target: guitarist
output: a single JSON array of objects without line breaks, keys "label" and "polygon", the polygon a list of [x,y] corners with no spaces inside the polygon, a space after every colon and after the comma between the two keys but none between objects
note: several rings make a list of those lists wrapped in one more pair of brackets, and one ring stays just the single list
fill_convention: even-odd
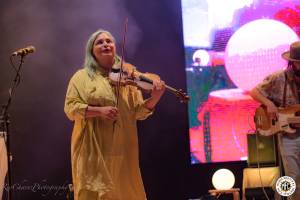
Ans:
[{"label": "guitarist", "polygon": [[[282,54],[282,58],[288,61],[288,65],[287,69],[282,71],[276,72],[268,76],[260,83],[254,88],[250,91],[250,95],[257,101],[266,106],[268,112],[272,118],[276,118],[278,111],[278,106],[284,107],[291,105],[300,104],[300,41],[296,41],[290,45],[290,50]],[[297,129],[297,132],[293,134],[280,134],[279,148],[283,163],[285,172],[286,175],[291,177],[295,180],[297,185],[296,190],[293,195],[288,198],[293,199],[291,200],[300,199],[300,133],[300,129]]]}]

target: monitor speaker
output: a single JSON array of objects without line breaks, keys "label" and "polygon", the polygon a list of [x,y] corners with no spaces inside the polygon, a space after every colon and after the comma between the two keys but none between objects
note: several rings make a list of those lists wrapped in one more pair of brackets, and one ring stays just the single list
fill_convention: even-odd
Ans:
[{"label": "monitor speaker", "polygon": [[260,167],[266,167],[277,166],[277,161],[276,157],[277,157],[276,139],[276,135],[270,136],[264,136],[257,134],[249,134],[247,135],[248,149],[248,166],[251,167],[258,167],[258,163]]},{"label": "monitor speaker", "polygon": [[[245,196],[246,200],[265,200],[267,199],[266,194],[268,197],[268,199],[275,199],[275,194],[274,190],[270,187],[266,187],[262,188],[263,187],[258,187],[256,188],[246,188],[245,191]],[[265,191],[265,192],[263,191],[264,189]]]}]

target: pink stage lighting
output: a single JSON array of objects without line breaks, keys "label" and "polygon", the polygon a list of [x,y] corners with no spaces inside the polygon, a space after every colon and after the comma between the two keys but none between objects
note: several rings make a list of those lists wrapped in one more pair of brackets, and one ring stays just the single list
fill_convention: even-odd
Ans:
[{"label": "pink stage lighting", "polygon": [[225,56],[225,64],[226,70],[231,80],[235,83],[237,87],[247,91],[251,90],[256,85],[263,80],[263,78],[275,71],[281,70],[286,67],[286,61],[281,58],[281,54],[288,49],[291,43],[298,40],[297,34],[288,26],[281,22],[269,19],[260,19],[248,23],[239,28],[230,39],[226,47]]}]

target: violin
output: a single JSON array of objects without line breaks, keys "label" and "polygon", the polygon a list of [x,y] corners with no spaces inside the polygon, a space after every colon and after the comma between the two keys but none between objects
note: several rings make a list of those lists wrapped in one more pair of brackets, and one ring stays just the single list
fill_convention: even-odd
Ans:
[{"label": "violin", "polygon": [[[144,91],[148,92],[152,90],[153,88],[153,80],[158,79],[159,79],[159,76],[155,74],[149,73],[142,73],[135,70],[134,71],[133,73],[129,75],[128,73],[123,71],[122,74],[120,69],[116,69],[112,68],[110,73],[109,74],[109,78],[111,83],[115,85],[119,84],[124,85],[131,85],[135,86]],[[165,88],[169,91],[174,94],[179,98],[181,103],[186,103],[190,100],[189,96],[180,89],[179,90],[165,84]]]}]

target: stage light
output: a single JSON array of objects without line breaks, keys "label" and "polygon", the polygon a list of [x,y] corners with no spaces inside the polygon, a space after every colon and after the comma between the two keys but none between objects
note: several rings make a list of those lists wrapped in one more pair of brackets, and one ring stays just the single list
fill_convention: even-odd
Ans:
[{"label": "stage light", "polygon": [[195,51],[193,55],[193,62],[198,65],[201,66],[206,66],[208,65],[210,61],[210,57],[209,53],[205,50],[200,49],[200,50]]},{"label": "stage light", "polygon": [[226,190],[230,189],[234,186],[235,180],[234,174],[229,170],[227,169],[219,169],[213,174],[212,181],[213,186],[218,190]]}]

